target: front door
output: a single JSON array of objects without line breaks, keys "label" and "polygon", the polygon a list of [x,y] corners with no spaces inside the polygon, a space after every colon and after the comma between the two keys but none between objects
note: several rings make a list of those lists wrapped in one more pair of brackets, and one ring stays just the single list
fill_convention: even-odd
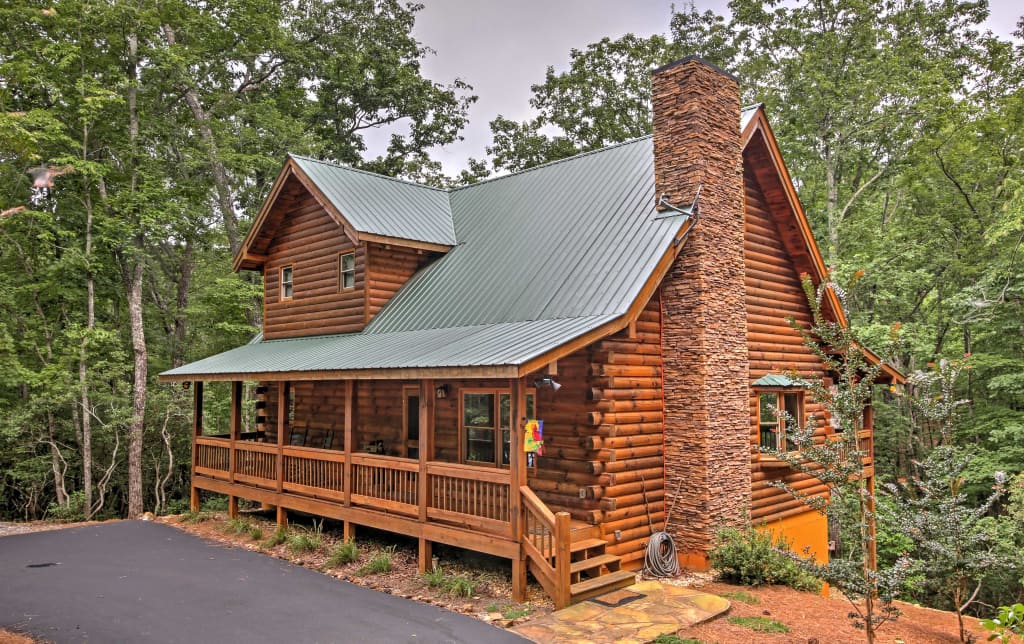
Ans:
[{"label": "front door", "polygon": [[404,439],[403,443],[405,456],[409,458],[418,458],[420,420],[419,411],[419,395],[418,388],[409,388],[403,391],[404,402],[403,425],[403,429]]}]

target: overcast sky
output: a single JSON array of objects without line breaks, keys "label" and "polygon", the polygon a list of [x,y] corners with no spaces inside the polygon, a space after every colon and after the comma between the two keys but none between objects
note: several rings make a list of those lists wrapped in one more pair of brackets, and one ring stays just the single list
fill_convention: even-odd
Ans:
[{"label": "overcast sky", "polygon": [[[491,141],[488,123],[499,113],[518,122],[532,116],[529,102],[531,85],[542,82],[548,64],[561,71],[567,67],[571,48],[581,49],[605,36],[615,38],[630,32],[638,35],[667,34],[672,6],[672,0],[419,0],[425,8],[417,14],[414,35],[425,45],[435,50],[423,63],[424,75],[438,82],[447,83],[457,77],[471,84],[480,99],[471,107],[469,124],[463,133],[465,140],[432,152],[450,175],[464,167],[467,157],[485,158],[485,148]],[[987,25],[1002,36],[1009,37],[1022,10],[1018,0],[990,0],[992,14]],[[696,0],[697,9],[726,14],[727,0]],[[685,6],[687,0],[677,0],[676,5]]]}]

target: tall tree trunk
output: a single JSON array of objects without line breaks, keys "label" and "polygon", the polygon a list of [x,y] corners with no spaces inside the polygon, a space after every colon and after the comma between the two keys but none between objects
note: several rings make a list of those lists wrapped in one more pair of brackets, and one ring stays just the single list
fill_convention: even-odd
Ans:
[{"label": "tall tree trunk", "polygon": [[[88,178],[83,180],[84,185],[85,227],[84,258],[86,269],[86,293],[87,297],[86,308],[87,317],[86,331],[81,340],[79,356],[79,373],[81,416],[81,442],[84,501],[84,513],[87,520],[91,518],[93,513],[93,505],[92,490],[93,484],[91,438],[91,407],[89,392],[87,361],[87,347],[95,326],[95,297],[94,278],[91,262],[93,211],[90,192],[91,188]],[[83,127],[82,159],[86,161],[88,154],[88,125]]]},{"label": "tall tree trunk", "polygon": [[53,472],[55,487],[55,492],[57,503],[62,506],[67,504],[69,498],[66,490],[65,479],[66,464],[61,454],[56,441],[53,415],[50,411],[46,413],[47,421],[48,441],[50,449],[51,465]]},{"label": "tall tree trunk", "polygon": [[[207,149],[208,168],[214,181],[218,206],[221,211],[229,247],[233,255],[237,255],[241,242],[238,231],[238,223],[234,208],[234,200],[226,168],[219,154],[218,147],[211,126],[211,117],[203,106],[196,91],[187,80],[178,78],[175,83],[184,96],[185,101],[193,115],[203,142]],[[168,24],[163,24],[162,29],[166,44],[172,48],[176,42],[175,30]]]},{"label": "tall tree trunk", "polygon": [[[137,213],[133,213],[136,225],[140,227],[135,236],[135,250],[130,254],[129,267],[126,283],[131,336],[134,358],[133,387],[133,417],[129,428],[128,481],[129,494],[128,513],[129,518],[137,518],[143,513],[142,456],[148,361],[143,324],[142,297],[144,269],[144,235]],[[134,194],[138,189],[138,152],[139,118],[137,104],[138,76],[138,35],[134,31],[128,35],[129,58],[128,63],[129,80],[128,87],[129,133],[131,152],[131,190]]]},{"label": "tall tree trunk", "polygon": [[180,270],[177,282],[177,288],[172,331],[171,358],[171,364],[172,368],[183,365],[185,361],[185,346],[187,331],[187,311],[190,284],[194,271],[194,255],[192,243],[186,242],[180,264]]}]

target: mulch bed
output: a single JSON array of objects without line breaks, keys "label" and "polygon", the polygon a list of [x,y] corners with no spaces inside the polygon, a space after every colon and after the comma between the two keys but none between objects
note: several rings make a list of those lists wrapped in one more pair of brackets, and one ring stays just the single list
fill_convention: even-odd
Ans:
[{"label": "mulch bed", "polygon": [[[849,602],[833,590],[830,598],[777,586],[753,588],[715,582],[703,585],[702,590],[729,598],[733,606],[727,616],[681,631],[679,637],[696,639],[706,642],[727,642],[851,644],[860,644],[866,641],[865,633],[855,628],[847,616],[851,609]],[[953,613],[896,602],[903,614],[898,620],[884,624],[879,630],[877,641],[881,643],[940,644],[959,642],[957,618]],[[728,616],[769,617],[786,625],[789,629],[789,633],[761,633],[728,622]],[[985,641],[989,633],[980,628],[977,618],[965,619],[966,626],[979,642]],[[745,593],[758,599],[756,604],[749,604],[735,598],[737,593]]]}]

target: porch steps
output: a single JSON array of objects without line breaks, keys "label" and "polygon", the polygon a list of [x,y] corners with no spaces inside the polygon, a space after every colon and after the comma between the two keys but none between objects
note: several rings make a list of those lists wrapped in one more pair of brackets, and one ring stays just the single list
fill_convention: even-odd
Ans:
[{"label": "porch steps", "polygon": [[600,527],[583,524],[578,528],[574,525],[571,532],[570,603],[576,603],[635,583],[635,572],[621,570],[621,557],[604,552],[608,543],[600,537]]}]

